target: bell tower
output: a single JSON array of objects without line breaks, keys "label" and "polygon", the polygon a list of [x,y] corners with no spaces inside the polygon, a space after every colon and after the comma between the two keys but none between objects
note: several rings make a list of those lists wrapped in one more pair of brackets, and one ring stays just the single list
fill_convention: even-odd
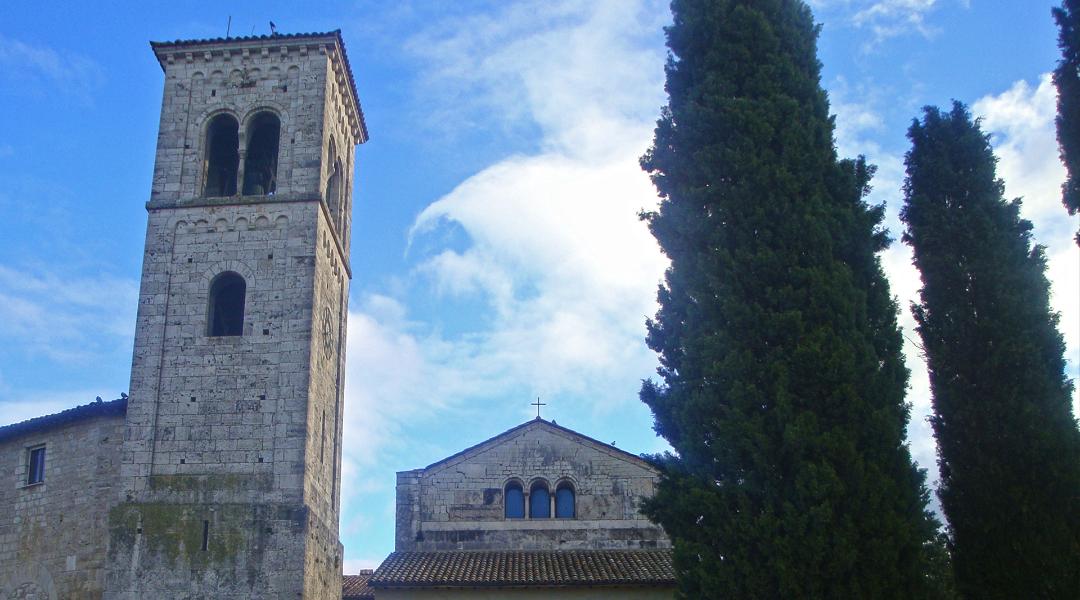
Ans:
[{"label": "bell tower", "polygon": [[106,598],[340,599],[342,548],[338,538],[345,345],[354,149],[368,137],[341,34],[337,32],[150,43],[166,76],[146,236],[118,504],[111,510]]}]

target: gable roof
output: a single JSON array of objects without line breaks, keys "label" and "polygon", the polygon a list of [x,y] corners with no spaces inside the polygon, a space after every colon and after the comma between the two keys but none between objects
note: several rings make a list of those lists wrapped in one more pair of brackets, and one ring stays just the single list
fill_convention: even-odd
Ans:
[{"label": "gable roof", "polygon": [[393,552],[376,570],[369,585],[376,590],[397,588],[562,587],[667,586],[674,585],[675,578],[671,549],[659,550],[479,551]]},{"label": "gable roof", "polygon": [[126,414],[128,400],[126,396],[116,400],[105,402],[100,400],[84,405],[74,407],[55,414],[47,415],[0,427],[0,442],[5,441],[29,433],[45,431],[71,423],[100,416],[121,416]]},{"label": "gable roof", "polygon": [[373,573],[372,569],[361,570],[358,575],[343,575],[343,581],[342,600],[374,600],[374,590],[368,585]]},{"label": "gable roof", "polygon": [[631,453],[559,425],[553,421],[549,421],[536,417],[490,438],[427,466],[422,470],[430,470],[448,465],[466,457],[477,454],[512,438],[535,429],[541,429],[567,437],[571,438],[585,445],[593,446],[602,451],[616,454],[629,461],[654,471],[657,469],[640,456]]}]

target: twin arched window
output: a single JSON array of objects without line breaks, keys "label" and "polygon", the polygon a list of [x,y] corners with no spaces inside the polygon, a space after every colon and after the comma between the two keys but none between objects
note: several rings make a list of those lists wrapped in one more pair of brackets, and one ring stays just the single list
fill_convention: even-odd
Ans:
[{"label": "twin arched window", "polygon": [[[221,113],[211,119],[207,127],[204,158],[204,179],[203,196],[232,196],[236,194],[240,170],[239,135],[239,123],[235,117],[227,113]],[[242,193],[246,195],[267,195],[276,192],[276,178],[280,131],[280,119],[272,112],[262,112],[255,115],[248,123],[243,175]]]},{"label": "twin arched window", "polygon": [[268,195],[276,192],[276,177],[280,130],[280,121],[275,114],[268,112],[261,112],[250,121],[245,161],[243,195]]},{"label": "twin arched window", "polygon": [[243,334],[244,315],[246,291],[246,283],[242,276],[232,271],[219,274],[211,283],[209,292],[208,325],[207,336],[239,336]]},{"label": "twin arched window", "polygon": [[[528,499],[529,508],[528,515],[530,519],[546,519],[551,517],[551,495],[546,482],[538,481],[531,486]],[[525,497],[521,483],[512,480],[504,487],[504,516],[508,519],[516,519],[525,518]],[[564,481],[557,486],[555,497],[555,518],[572,518],[576,517],[575,502],[575,494],[572,484]]]},{"label": "twin arched window", "polygon": [[204,160],[205,179],[203,196],[235,196],[239,161],[239,127],[236,118],[229,114],[223,112],[210,120],[207,130]]}]

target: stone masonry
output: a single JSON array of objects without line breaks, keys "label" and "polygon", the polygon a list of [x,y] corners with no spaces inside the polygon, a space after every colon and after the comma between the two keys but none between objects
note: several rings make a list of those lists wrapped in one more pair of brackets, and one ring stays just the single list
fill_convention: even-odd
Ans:
[{"label": "stone masonry", "polygon": [[[104,539],[108,536],[107,507],[114,503],[118,483],[120,450],[124,434],[124,412],[119,401],[81,407],[56,416],[61,417],[78,412],[87,413],[77,419],[47,427],[22,428],[11,426],[0,429],[0,580],[0,599],[41,600],[87,600],[101,598],[105,577]],[[39,483],[28,484],[28,459],[33,448],[45,448],[44,479]],[[47,417],[35,421],[54,419]]]},{"label": "stone masonry", "polygon": [[[166,77],[149,213],[117,506],[109,512],[109,567],[105,599],[180,598],[341,598],[341,549],[338,535],[345,324],[350,273],[348,256],[351,198],[354,147],[367,137],[340,33],[152,43]],[[276,188],[216,197],[209,190],[212,121],[222,114],[234,119],[239,155],[236,189],[239,193],[260,118],[276,119],[280,126],[276,150]],[[242,335],[209,335],[210,283],[221,274],[238,274],[244,282]]]},{"label": "stone masonry", "polygon": [[[395,551],[639,549],[672,547],[661,527],[650,522],[638,511],[642,500],[652,496],[659,473],[641,458],[547,421],[535,419],[423,469],[398,472]],[[504,518],[504,491],[510,482],[522,484],[528,506],[528,492],[538,480],[553,492],[561,482],[569,482],[575,493],[575,516],[571,518]]]}]

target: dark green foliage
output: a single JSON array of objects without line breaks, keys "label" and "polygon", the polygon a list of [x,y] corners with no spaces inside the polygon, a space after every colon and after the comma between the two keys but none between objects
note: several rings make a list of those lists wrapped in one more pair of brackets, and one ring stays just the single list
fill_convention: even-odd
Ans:
[{"label": "dark green foliage", "polygon": [[[1058,90],[1058,115],[1056,120],[1058,136],[1062,160],[1067,170],[1067,178],[1063,186],[1063,203],[1071,215],[1080,210],[1080,0],[1064,0],[1061,7],[1053,9],[1053,15],[1059,27],[1059,47],[1062,53],[1062,58],[1054,72],[1053,78]],[[1076,239],[1080,245],[1080,232]]]},{"label": "dark green foliage", "polygon": [[990,143],[963,106],[957,102],[948,114],[931,107],[908,131],[913,145],[907,156],[906,204],[901,215],[908,228],[903,239],[911,245],[922,276],[921,304],[913,307],[929,367],[935,415],[931,418],[940,453],[940,501],[950,525],[953,563],[958,591],[967,599],[1080,598],[1080,439],[1070,402],[1071,382],[1064,376],[1063,341],[1056,328],[1057,316],[1050,310],[1043,249],[1030,243],[1031,224],[1019,217],[1020,201],[1005,202]]},{"label": "dark green foliage", "polygon": [[893,301],[876,254],[889,240],[877,229],[883,210],[864,203],[873,169],[862,161],[838,161],[833,146],[833,127],[816,57],[817,30],[808,7],[799,0],[674,0],[674,23],[667,31],[671,58],[667,67],[669,102],[658,123],[654,145],[642,160],[663,199],[658,212],[644,215],[671,264],[659,292],[660,312],[649,323],[648,344],[660,354],[662,383],[645,382],[640,397],[653,410],[656,429],[678,453],[656,459],[664,473],[658,493],[645,509],[673,537],[682,598],[916,598],[928,596],[935,524],[925,513],[928,493],[904,443],[908,409],[903,400],[907,378]]}]

